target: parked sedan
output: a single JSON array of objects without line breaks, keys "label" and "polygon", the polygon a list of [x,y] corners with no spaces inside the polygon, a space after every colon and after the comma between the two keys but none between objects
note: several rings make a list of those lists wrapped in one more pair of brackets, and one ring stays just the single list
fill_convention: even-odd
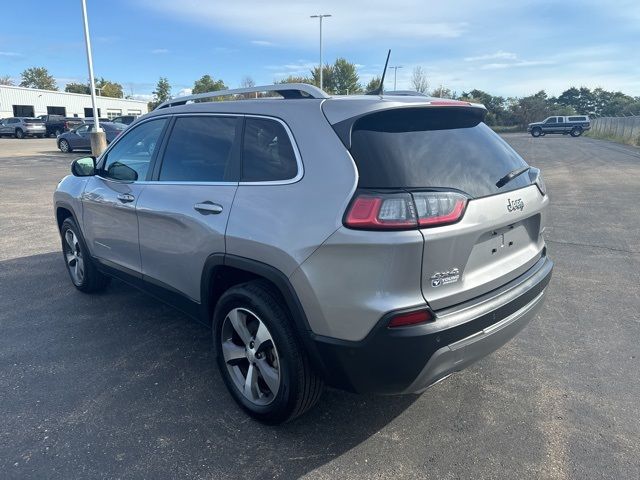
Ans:
[{"label": "parked sedan", "polygon": [[[71,131],[64,133],[57,138],[57,144],[59,149],[63,152],[71,152],[75,150],[91,150],[90,134],[94,127],[93,123],[86,123]],[[107,144],[116,138],[120,133],[126,129],[127,125],[108,122],[100,122],[101,128],[105,131]]]}]

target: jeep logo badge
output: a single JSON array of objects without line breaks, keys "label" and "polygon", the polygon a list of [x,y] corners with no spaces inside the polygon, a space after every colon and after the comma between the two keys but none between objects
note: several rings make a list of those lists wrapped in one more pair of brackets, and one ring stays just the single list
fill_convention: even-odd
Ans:
[{"label": "jeep logo badge", "polygon": [[521,211],[523,210],[525,205],[521,198],[520,198],[512,200],[508,198],[507,209],[509,212],[513,212],[518,210]]}]

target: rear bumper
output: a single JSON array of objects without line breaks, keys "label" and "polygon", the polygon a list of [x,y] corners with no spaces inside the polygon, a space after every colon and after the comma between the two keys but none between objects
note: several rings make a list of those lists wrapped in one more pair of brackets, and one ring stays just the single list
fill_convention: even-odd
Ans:
[{"label": "rear bumper", "polygon": [[529,323],[543,303],[546,288],[552,275],[553,262],[544,255],[535,265],[524,274],[508,284],[495,291],[460,305],[436,312],[436,321],[423,325],[393,329],[387,329],[388,317],[383,318],[370,334],[361,342],[351,342],[316,336],[315,342],[323,364],[326,380],[332,386],[360,393],[376,393],[391,394],[420,392],[435,383],[453,373],[461,370],[487,355],[506,343]]}]

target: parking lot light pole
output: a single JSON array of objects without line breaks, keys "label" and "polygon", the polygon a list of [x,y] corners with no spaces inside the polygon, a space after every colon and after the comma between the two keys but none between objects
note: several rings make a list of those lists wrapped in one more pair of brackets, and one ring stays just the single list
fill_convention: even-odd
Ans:
[{"label": "parking lot light pole", "polygon": [[106,134],[100,127],[96,96],[96,89],[95,85],[93,67],[91,46],[86,5],[86,0],[81,0],[84,28],[84,32],[88,67],[93,111],[94,127],[90,135],[91,146],[92,154],[97,157],[106,149]]},{"label": "parking lot light pole", "polygon": [[390,69],[394,69],[394,92],[397,88],[396,89],[397,78],[397,71],[399,68],[403,68],[403,66],[391,66]]},{"label": "parking lot light pole", "polygon": [[330,14],[320,14],[316,15],[311,15],[310,18],[319,18],[319,44],[320,42],[319,49],[319,76],[320,74],[319,83],[319,88],[323,90],[323,69],[322,46],[322,28],[323,18],[333,16]]}]

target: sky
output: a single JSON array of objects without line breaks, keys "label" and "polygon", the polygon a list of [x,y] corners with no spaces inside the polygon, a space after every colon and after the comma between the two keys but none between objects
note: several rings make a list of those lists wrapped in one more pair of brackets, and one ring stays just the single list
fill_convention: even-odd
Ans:
[{"label": "sky", "polygon": [[[445,87],[459,93],[476,88],[501,96],[525,96],[543,89],[555,96],[571,86],[601,87],[640,96],[640,0],[534,0],[421,0],[327,0],[323,1],[237,0],[223,2],[210,0],[87,0],[95,74],[123,85],[126,94],[148,100],[160,76],[169,78],[173,95],[188,93],[194,81],[206,73],[223,80],[230,87],[238,87],[246,75],[261,86],[290,75],[306,75],[319,62],[318,20],[308,16],[319,13],[333,15],[323,23],[324,61],[331,62],[341,56],[357,65],[362,84],[381,73],[387,50],[392,49],[390,65],[398,65],[396,89],[410,89],[411,72],[420,65],[428,76],[430,88]],[[0,17],[0,76],[9,75],[18,84],[21,72],[28,67],[43,66],[55,77],[61,90],[67,82],[85,82],[87,78],[80,0],[49,1],[23,0],[5,4]],[[384,86],[392,90],[394,80],[392,71]]]}]

